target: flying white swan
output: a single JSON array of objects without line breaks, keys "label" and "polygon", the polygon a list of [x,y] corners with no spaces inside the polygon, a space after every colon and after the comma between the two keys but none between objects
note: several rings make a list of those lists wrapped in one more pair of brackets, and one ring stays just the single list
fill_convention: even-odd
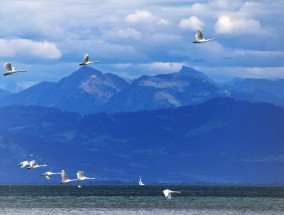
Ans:
[{"label": "flying white swan", "polygon": [[85,176],[83,171],[79,171],[75,174],[77,175],[77,179],[80,181],[85,180],[95,180],[95,178],[90,178]]},{"label": "flying white swan", "polygon": [[163,195],[164,194],[166,198],[171,199],[171,194],[174,193],[180,193],[180,191],[172,191],[168,189],[166,189],[163,191]]},{"label": "flying white swan", "polygon": [[40,165],[39,166],[35,160],[33,160],[29,162],[30,166],[29,165],[28,169],[32,169],[42,167],[46,167],[47,165],[46,164]]},{"label": "flying white swan", "polygon": [[79,64],[79,66],[83,66],[96,63],[101,63],[99,61],[95,61],[93,62],[89,61],[89,55],[87,54],[85,54],[83,60],[83,62]]},{"label": "flying white swan", "polygon": [[29,165],[30,164],[29,161],[24,161],[18,164],[18,166],[21,166],[19,167],[23,168]]},{"label": "flying white swan", "polygon": [[42,174],[41,175],[41,176],[45,176],[47,180],[48,179],[51,179],[51,176],[57,174],[62,174],[59,172],[52,172],[48,171]]},{"label": "flying white swan", "polygon": [[140,186],[144,186],[145,184],[142,182],[141,177],[140,175],[139,184]]},{"label": "flying white swan", "polygon": [[60,184],[70,183],[68,182],[78,181],[78,179],[68,179],[66,172],[63,170],[61,172],[62,182],[61,180]]},{"label": "flying white swan", "polygon": [[210,39],[204,39],[203,36],[202,32],[200,30],[196,30],[197,32],[195,36],[196,37],[196,41],[192,42],[195,43],[202,43],[210,41],[215,40],[214,38]]},{"label": "flying white swan", "polygon": [[5,69],[6,67],[6,72],[3,74],[4,76],[13,74],[17,72],[26,72],[26,70],[16,70],[13,66],[12,68],[12,64],[10,62],[6,62],[4,65]]}]

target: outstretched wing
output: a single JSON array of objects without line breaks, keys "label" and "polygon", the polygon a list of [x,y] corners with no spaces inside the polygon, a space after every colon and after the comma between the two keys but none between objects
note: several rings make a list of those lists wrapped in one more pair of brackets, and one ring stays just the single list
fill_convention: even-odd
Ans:
[{"label": "outstretched wing", "polygon": [[195,36],[196,36],[196,40],[199,41],[197,40],[202,40],[203,39],[203,35],[201,31],[200,30],[196,30],[197,32]]},{"label": "outstretched wing", "polygon": [[79,179],[84,177],[84,172],[82,171],[78,171],[77,174],[77,178]]},{"label": "outstretched wing", "polygon": [[10,62],[8,62],[4,64],[4,68],[5,67],[7,71],[12,71],[12,66]]},{"label": "outstretched wing", "polygon": [[36,166],[37,164],[35,160],[31,160],[33,161],[30,161],[30,167],[28,168],[32,168]]},{"label": "outstretched wing", "polygon": [[63,169],[61,172],[62,182],[66,181],[67,179],[67,175],[65,171]]},{"label": "outstretched wing", "polygon": [[163,191],[163,193],[165,196],[166,197],[170,196],[169,195],[169,190],[167,189]]},{"label": "outstretched wing", "polygon": [[84,64],[85,63],[89,61],[89,57],[88,54],[85,54],[83,60]]}]

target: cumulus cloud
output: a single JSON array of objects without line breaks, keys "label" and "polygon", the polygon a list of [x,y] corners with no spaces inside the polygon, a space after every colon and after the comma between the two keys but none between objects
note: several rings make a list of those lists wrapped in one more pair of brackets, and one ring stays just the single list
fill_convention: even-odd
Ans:
[{"label": "cumulus cloud", "polygon": [[52,43],[45,41],[41,41],[41,42],[24,39],[14,39],[8,40],[0,39],[0,57],[4,57],[29,56],[38,58],[49,59],[57,59],[61,57],[62,55],[61,51],[60,51],[54,43]]},{"label": "cumulus cloud", "polygon": [[[135,1],[126,0],[122,1],[116,0],[107,0],[98,4],[91,0],[84,0],[79,2],[75,0],[49,1],[28,1],[12,0],[6,2],[5,7],[0,8],[0,39],[0,56],[4,62],[5,58],[18,56],[32,58],[28,63],[32,64],[34,58],[49,59],[57,59],[64,55],[60,61],[61,65],[80,61],[83,53],[89,53],[92,58],[105,62],[97,66],[104,72],[107,64],[137,65],[141,65],[136,70],[135,66],[130,66],[125,69],[130,75],[134,74],[139,75],[146,73],[151,70],[149,66],[141,66],[142,63],[173,62],[190,64],[194,66],[252,66],[256,67],[283,66],[283,56],[284,44],[281,37],[284,33],[282,26],[283,14],[283,1],[277,1],[272,3],[268,0],[256,1],[236,0],[232,1],[224,0],[158,0],[154,2],[149,0]],[[193,45],[194,35],[187,32],[202,29],[205,38],[216,37],[216,41],[197,46]],[[114,66],[110,72],[123,71]],[[74,71],[68,67],[64,66],[64,70]],[[253,41],[249,37],[254,37]],[[248,36],[239,36],[248,34]]]},{"label": "cumulus cloud", "polygon": [[134,13],[127,15],[125,19],[126,19],[126,22],[131,23],[142,23],[151,21],[153,18],[153,17],[152,13],[146,10],[139,10]]},{"label": "cumulus cloud", "polygon": [[204,24],[199,18],[195,16],[192,16],[187,19],[182,19],[179,23],[179,27],[183,29],[187,29],[194,30],[198,29],[202,30],[202,29],[204,25]]},{"label": "cumulus cloud", "polygon": [[215,29],[217,33],[224,34],[238,34],[249,33],[258,34],[262,32],[262,30],[260,22],[256,20],[251,19],[235,18],[231,17],[227,15],[223,15],[219,16],[217,21],[215,25]]}]

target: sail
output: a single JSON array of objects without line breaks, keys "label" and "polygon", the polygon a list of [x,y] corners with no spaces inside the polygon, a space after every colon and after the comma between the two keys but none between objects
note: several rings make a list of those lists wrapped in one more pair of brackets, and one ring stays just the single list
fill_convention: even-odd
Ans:
[{"label": "sail", "polygon": [[139,185],[141,186],[145,185],[142,181],[140,176]]}]

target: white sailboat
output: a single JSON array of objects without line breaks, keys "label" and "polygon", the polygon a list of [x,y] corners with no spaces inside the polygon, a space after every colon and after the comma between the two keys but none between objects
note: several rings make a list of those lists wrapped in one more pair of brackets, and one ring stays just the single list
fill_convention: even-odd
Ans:
[{"label": "white sailboat", "polygon": [[142,182],[141,177],[140,175],[139,185],[142,186],[146,185]]}]

